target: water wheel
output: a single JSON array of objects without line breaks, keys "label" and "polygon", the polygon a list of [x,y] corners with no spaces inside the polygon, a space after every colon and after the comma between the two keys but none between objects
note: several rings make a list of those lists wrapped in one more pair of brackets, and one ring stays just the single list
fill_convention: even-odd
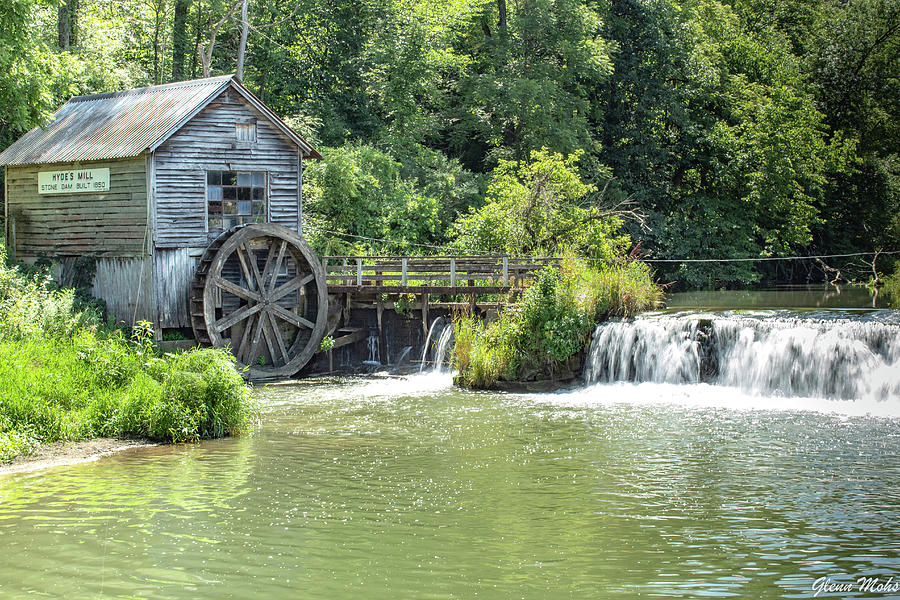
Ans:
[{"label": "water wheel", "polygon": [[301,369],[318,349],[325,331],[328,311],[324,270],[313,252],[296,232],[277,224],[267,223],[242,226],[224,233],[209,246],[199,264],[192,290],[191,304],[192,322],[196,340],[222,348],[230,348],[240,365],[249,367],[249,378],[256,379],[291,376]]}]

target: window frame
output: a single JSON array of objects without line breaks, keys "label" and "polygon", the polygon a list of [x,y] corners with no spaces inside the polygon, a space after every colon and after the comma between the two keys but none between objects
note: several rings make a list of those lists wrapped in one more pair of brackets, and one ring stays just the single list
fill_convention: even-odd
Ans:
[{"label": "window frame", "polygon": [[[270,219],[270,209],[269,172],[264,170],[255,171],[247,170],[235,170],[215,168],[204,171],[205,222],[206,234],[218,234],[237,225],[257,223],[267,223]],[[224,211],[226,187],[234,189],[234,199],[228,202],[235,202],[235,210],[238,210],[239,202],[250,202],[250,214],[236,213],[227,215],[229,219],[234,219],[235,223],[226,228],[225,223],[226,215]],[[211,218],[213,214],[210,209],[210,204],[213,200],[220,204],[220,209],[216,216],[221,222],[220,226],[215,229],[211,227]],[[254,192],[257,188],[262,190],[262,200],[263,208],[260,216],[254,213]],[[249,189],[249,200],[238,200],[240,188]],[[210,199],[210,192],[211,188],[218,188],[221,192],[221,197],[216,200]],[[237,185],[239,175],[249,175],[249,185]],[[226,172],[233,174],[235,183],[231,185],[224,185]],[[209,183],[213,173],[218,173],[220,177],[219,184]],[[254,175],[263,175],[261,184],[254,185]]]}]

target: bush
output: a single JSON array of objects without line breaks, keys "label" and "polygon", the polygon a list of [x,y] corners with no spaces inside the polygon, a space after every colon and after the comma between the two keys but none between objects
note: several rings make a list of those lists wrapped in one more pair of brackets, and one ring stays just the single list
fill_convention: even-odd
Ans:
[{"label": "bush", "polygon": [[454,365],[458,371],[457,383],[474,388],[489,388],[499,380],[529,380],[538,375],[551,378],[566,369],[569,360],[586,347],[596,323],[609,316],[628,316],[655,306],[661,293],[653,281],[647,265],[637,262],[617,263],[592,269],[586,261],[571,258],[565,260],[559,269],[548,267],[542,270],[517,304],[507,307],[498,320],[486,326],[473,317],[457,318],[455,325]]},{"label": "bush", "polygon": [[47,275],[27,276],[5,264],[4,248],[0,243],[0,383],[0,461],[7,461],[42,444],[102,436],[145,437],[154,440],[180,442],[238,434],[246,429],[255,412],[249,389],[235,368],[233,356],[221,350],[195,349],[181,354],[160,356],[153,345],[151,324],[141,322],[129,336],[123,331],[102,328],[96,312],[77,310],[72,290],[53,290]]}]

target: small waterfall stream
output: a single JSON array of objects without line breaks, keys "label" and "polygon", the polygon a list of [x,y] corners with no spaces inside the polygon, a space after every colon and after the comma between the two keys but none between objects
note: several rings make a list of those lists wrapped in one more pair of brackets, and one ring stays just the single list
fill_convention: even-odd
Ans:
[{"label": "small waterfall stream", "polygon": [[433,322],[429,330],[423,350],[420,366],[420,372],[424,372],[427,359],[430,351],[432,357],[431,372],[442,373],[444,360],[447,358],[447,351],[453,339],[453,324],[451,320],[446,320],[442,317],[438,317]]},{"label": "small waterfall stream", "polygon": [[715,315],[657,316],[602,323],[595,331],[585,368],[588,383],[624,381],[684,384],[705,382],[742,389],[753,394],[850,399],[863,398],[900,399],[900,327],[897,323],[845,318],[822,318],[785,315],[750,316],[724,313]]}]

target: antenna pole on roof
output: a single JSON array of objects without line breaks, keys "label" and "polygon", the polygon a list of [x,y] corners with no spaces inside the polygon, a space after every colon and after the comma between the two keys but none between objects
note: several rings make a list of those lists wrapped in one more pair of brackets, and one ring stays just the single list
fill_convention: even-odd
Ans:
[{"label": "antenna pole on roof", "polygon": [[241,18],[242,28],[239,48],[238,50],[236,76],[237,80],[241,82],[243,81],[244,62],[248,33],[248,0],[243,0],[241,12]]}]

